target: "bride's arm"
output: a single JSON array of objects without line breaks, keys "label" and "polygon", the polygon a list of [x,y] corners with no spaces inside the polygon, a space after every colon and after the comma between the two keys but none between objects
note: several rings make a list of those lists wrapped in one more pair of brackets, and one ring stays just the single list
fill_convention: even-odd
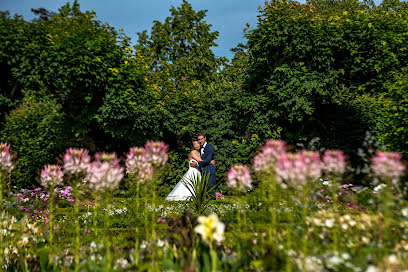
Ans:
[{"label": "bride's arm", "polygon": [[199,152],[194,152],[194,150],[190,152],[189,157],[190,157],[199,162],[202,161],[202,160],[199,154],[197,153]]},{"label": "bride's arm", "polygon": [[[199,156],[198,152],[194,152],[194,150],[190,152],[189,157],[189,161],[192,158],[196,160],[198,162],[202,161],[201,157]],[[213,159],[210,163],[210,164],[215,165],[215,161]]]}]

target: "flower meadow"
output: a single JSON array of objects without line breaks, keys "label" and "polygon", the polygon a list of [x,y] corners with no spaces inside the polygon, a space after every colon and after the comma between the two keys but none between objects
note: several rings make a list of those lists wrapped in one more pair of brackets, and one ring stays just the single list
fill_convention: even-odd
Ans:
[{"label": "flower meadow", "polygon": [[253,159],[253,165],[231,165],[225,181],[229,191],[216,193],[216,200],[206,202],[206,207],[198,207],[190,201],[165,201],[158,190],[168,157],[168,147],[164,142],[149,141],[142,147],[131,147],[123,160],[114,153],[97,153],[91,156],[88,150],[76,148],[66,150],[61,165],[46,165],[40,171],[39,181],[41,187],[14,191],[10,189],[10,174],[13,169],[14,152],[9,144],[0,142],[0,270],[9,271],[365,271],[408,271],[408,205],[405,188],[400,179],[408,172],[399,153],[378,150],[370,160],[370,183],[354,185],[346,154],[339,150],[326,150],[322,153],[308,150],[291,151],[283,140],[268,140]]}]

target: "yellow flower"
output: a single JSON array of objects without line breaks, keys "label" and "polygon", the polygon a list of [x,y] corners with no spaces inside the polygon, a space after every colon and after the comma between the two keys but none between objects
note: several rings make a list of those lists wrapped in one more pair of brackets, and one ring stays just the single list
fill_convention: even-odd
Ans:
[{"label": "yellow flower", "polygon": [[213,214],[207,217],[205,216],[199,216],[198,219],[199,225],[196,226],[194,230],[196,233],[200,234],[203,240],[206,244],[211,245],[213,241],[220,242],[224,240],[224,235],[225,225],[220,221],[219,220],[217,214]]}]

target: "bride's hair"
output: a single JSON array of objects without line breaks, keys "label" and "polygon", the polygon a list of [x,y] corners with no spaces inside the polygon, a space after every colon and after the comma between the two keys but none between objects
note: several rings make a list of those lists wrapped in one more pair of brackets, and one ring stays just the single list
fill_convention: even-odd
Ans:
[{"label": "bride's hair", "polygon": [[198,141],[198,139],[197,138],[193,138],[191,141],[192,143]]}]

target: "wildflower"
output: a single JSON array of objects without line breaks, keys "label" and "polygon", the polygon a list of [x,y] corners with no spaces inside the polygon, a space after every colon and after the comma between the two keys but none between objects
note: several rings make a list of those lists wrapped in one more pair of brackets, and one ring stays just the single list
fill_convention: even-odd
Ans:
[{"label": "wildflower", "polygon": [[320,159],[320,155],[319,153],[314,151],[303,150],[299,152],[304,158],[304,159],[306,166],[306,175],[307,179],[315,181],[316,180],[321,176],[322,172],[322,163]]},{"label": "wildflower", "polygon": [[118,186],[124,175],[124,169],[120,166],[117,158],[115,153],[108,154],[104,153],[97,153],[95,156],[95,161],[91,164],[89,174],[87,178],[91,187],[91,188],[98,189],[114,188]]},{"label": "wildflower", "polygon": [[0,142],[0,169],[1,171],[10,172],[14,167],[13,163],[12,162],[12,157],[10,153],[10,145],[6,143]]},{"label": "wildflower", "polygon": [[386,180],[390,180],[396,186],[406,167],[401,163],[401,154],[394,152],[377,152],[374,157],[372,161],[372,169],[377,179],[375,181],[379,179],[383,181]]},{"label": "wildflower", "polygon": [[280,140],[268,140],[265,144],[262,150],[259,154],[254,157],[254,169],[257,171],[261,171],[265,172],[272,171],[275,169],[275,165],[279,158],[282,153],[286,152],[286,145],[284,141]]},{"label": "wildflower", "polygon": [[197,233],[201,235],[203,242],[211,246],[214,241],[218,242],[222,242],[224,239],[224,235],[225,225],[221,222],[219,220],[217,215],[213,214],[207,217],[205,216],[199,216],[198,219],[199,225],[196,226],[194,230]]},{"label": "wildflower", "polygon": [[[61,169],[61,166],[55,165],[47,165],[42,169],[41,173],[41,177],[40,180],[41,186],[46,187],[50,187],[50,186],[54,187],[59,185],[62,184],[63,180],[63,173]],[[38,188],[34,190],[37,190],[38,192]]]},{"label": "wildflower", "polygon": [[153,178],[154,170],[153,166],[150,161],[151,155],[149,155],[144,148],[136,147],[132,147],[127,154],[126,165],[126,173],[133,175],[137,175],[142,183]]},{"label": "wildflower", "polygon": [[281,154],[277,163],[276,168],[277,182],[285,188],[289,185],[294,188],[301,189],[309,181],[313,181],[318,179],[321,175],[322,164],[321,163],[319,154],[316,152],[304,150],[296,153],[285,153]]},{"label": "wildflower", "polygon": [[402,209],[401,212],[404,217],[408,217],[408,207],[406,207]]},{"label": "wildflower", "polygon": [[373,191],[375,192],[373,193],[378,193],[380,191],[384,188],[388,186],[387,185],[383,183],[379,184],[378,186],[374,187]]},{"label": "wildflower", "polygon": [[345,156],[342,150],[326,150],[323,155],[323,170],[327,173],[331,173],[338,176],[342,175],[346,171],[346,167]]},{"label": "wildflower", "polygon": [[232,165],[230,169],[227,176],[227,186],[234,189],[238,188],[239,190],[244,191],[248,190],[252,188],[252,177],[251,179],[249,168],[243,165]]},{"label": "wildflower", "polygon": [[168,146],[164,142],[156,141],[147,141],[145,145],[145,148],[146,154],[150,162],[156,167],[160,167],[164,166],[168,159],[168,153],[167,155]]},{"label": "wildflower", "polygon": [[220,192],[216,192],[215,195],[216,199],[224,199],[224,197]]},{"label": "wildflower", "polygon": [[332,219],[327,219],[325,220],[325,224],[328,228],[332,228],[334,226],[335,220],[336,219],[330,218]]},{"label": "wildflower", "polygon": [[89,151],[85,149],[68,148],[66,152],[63,159],[64,163],[64,172],[74,175],[77,174],[81,174],[85,175],[88,173],[90,166],[90,156],[88,155]]}]

